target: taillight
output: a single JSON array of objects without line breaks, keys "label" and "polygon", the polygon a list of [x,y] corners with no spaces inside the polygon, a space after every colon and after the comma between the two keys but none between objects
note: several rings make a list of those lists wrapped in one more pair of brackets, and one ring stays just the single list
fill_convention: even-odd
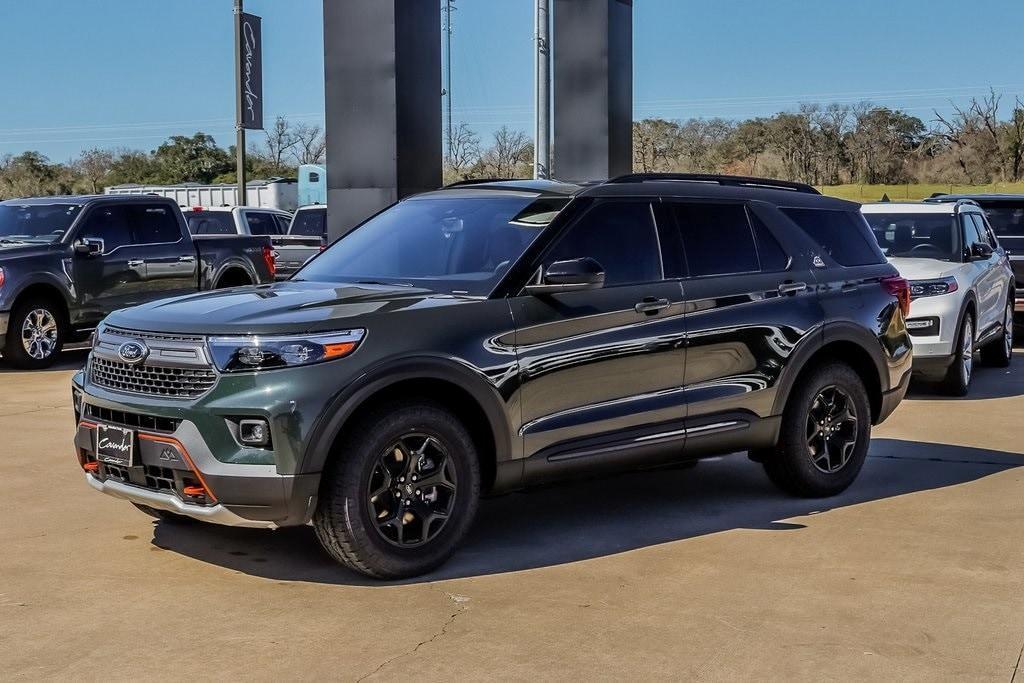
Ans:
[{"label": "taillight", "polygon": [[1,266],[0,268],[0,288],[2,288],[4,284],[5,279],[5,275],[4,270]]},{"label": "taillight", "polygon": [[264,245],[263,248],[263,258],[272,279],[276,276],[276,260],[274,254],[274,250],[269,246]]},{"label": "taillight", "polygon": [[888,293],[897,297],[901,310],[904,316],[908,316],[910,309],[911,295],[910,286],[907,280],[898,276],[892,276],[881,279],[881,284]]},{"label": "taillight", "polygon": [[322,237],[320,246],[319,251],[322,252],[326,250],[328,246],[327,239],[326,237]]}]

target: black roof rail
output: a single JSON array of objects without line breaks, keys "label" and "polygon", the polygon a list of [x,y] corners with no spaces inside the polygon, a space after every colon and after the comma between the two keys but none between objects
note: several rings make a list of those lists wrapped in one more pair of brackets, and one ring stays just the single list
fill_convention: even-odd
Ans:
[{"label": "black roof rail", "polygon": [[632,173],[608,179],[607,183],[614,184],[643,182],[674,181],[710,183],[716,183],[720,185],[758,187],[787,190],[811,194],[820,194],[820,192],[810,185],[803,183],[754,177],[714,174],[666,173]]},{"label": "black roof rail", "polygon": [[457,187],[491,183],[496,182],[500,182],[510,180],[523,180],[521,179],[497,178],[477,178],[473,179],[466,179],[454,182],[444,186],[443,189],[453,188]]}]

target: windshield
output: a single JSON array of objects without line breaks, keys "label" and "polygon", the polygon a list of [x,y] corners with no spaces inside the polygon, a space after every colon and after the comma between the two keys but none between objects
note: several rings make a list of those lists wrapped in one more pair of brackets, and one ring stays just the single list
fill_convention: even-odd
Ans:
[{"label": "windshield", "polygon": [[887,257],[900,257],[927,258],[945,261],[957,261],[960,257],[955,218],[950,214],[934,213],[866,213],[865,216],[880,247]]},{"label": "windshield", "polygon": [[0,207],[0,243],[37,242],[55,242],[63,236],[80,211],[81,206],[73,204],[24,204],[2,203]]},{"label": "windshield", "polygon": [[402,201],[374,217],[336,243],[298,272],[296,279],[344,282],[377,282],[421,287],[440,292],[481,296],[489,294],[500,278],[567,202],[568,198],[541,198],[534,193],[478,192],[456,196],[430,196]]},{"label": "windshield", "polygon": [[300,209],[294,216],[288,230],[288,234],[297,236],[316,237],[326,237],[326,209]]}]

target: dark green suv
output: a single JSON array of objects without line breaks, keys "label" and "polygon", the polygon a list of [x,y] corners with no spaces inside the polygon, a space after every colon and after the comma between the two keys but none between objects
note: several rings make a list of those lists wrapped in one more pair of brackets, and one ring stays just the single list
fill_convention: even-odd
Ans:
[{"label": "dark green suv", "polygon": [[88,484],[166,521],[187,517],[225,524],[267,527],[312,524],[327,552],[350,568],[379,578],[403,577],[429,571],[450,556],[472,523],[480,496],[595,471],[659,466],[743,449],[784,491],[803,496],[830,496],[850,486],[864,463],[872,425],[884,420],[902,399],[910,376],[911,344],[904,322],[910,290],[880,252],[855,204],[823,197],[806,185],[737,177],[641,175],[585,186],[539,181],[494,182],[453,187],[408,198],[372,218],[312,260],[287,282],[180,297],[115,312],[102,321],[86,368],[74,377],[73,392],[79,424],[75,444]]}]

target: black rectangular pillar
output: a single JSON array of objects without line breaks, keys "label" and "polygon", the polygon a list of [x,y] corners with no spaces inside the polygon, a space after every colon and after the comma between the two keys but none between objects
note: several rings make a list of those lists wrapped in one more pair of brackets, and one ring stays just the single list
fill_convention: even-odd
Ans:
[{"label": "black rectangular pillar", "polygon": [[441,47],[440,0],[324,0],[324,33],[328,208],[328,229],[331,240],[339,238],[364,219],[406,195],[440,187],[442,177],[441,106]]},{"label": "black rectangular pillar", "polygon": [[552,49],[554,86],[553,177],[568,181],[598,180],[632,172],[632,0],[554,0]]}]

